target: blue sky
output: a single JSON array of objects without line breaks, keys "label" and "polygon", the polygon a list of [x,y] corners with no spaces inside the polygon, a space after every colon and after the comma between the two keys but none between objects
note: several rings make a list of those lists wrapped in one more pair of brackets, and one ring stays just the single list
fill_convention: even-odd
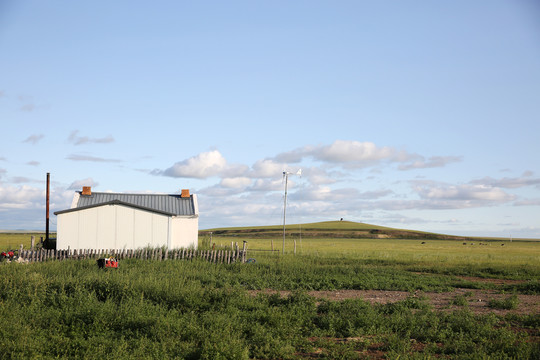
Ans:
[{"label": "blue sky", "polygon": [[302,177],[290,176],[287,211],[290,224],[343,219],[380,225],[462,235],[484,235],[540,238],[540,5],[535,1],[276,1],[153,1],[5,1],[0,1],[0,115],[2,138],[0,145],[0,229],[40,229],[44,228],[46,172],[52,173],[52,212],[70,207],[73,192],[88,184],[96,191],[177,193],[184,187],[199,195],[200,228],[281,224],[283,206],[283,171],[303,170]]}]

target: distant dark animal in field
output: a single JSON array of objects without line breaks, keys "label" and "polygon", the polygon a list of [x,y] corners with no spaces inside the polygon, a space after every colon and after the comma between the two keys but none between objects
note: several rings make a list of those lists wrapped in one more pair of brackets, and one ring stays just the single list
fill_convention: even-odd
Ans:
[{"label": "distant dark animal in field", "polygon": [[465,242],[463,242],[463,245],[467,245],[467,243]]},{"label": "distant dark animal in field", "polygon": [[500,245],[502,246],[506,245],[504,244],[504,243]]},{"label": "distant dark animal in field", "polygon": [[422,242],[421,244],[426,244],[426,242]]}]

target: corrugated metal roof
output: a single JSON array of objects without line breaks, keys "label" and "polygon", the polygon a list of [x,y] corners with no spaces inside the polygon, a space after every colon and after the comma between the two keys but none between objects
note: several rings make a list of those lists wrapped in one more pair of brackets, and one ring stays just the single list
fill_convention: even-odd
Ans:
[{"label": "corrugated metal roof", "polygon": [[189,197],[183,198],[179,195],[159,194],[135,194],[113,193],[106,193],[92,192],[91,196],[83,195],[81,194],[76,206],[77,208],[84,207],[106,203],[116,200],[125,203],[132,204],[139,207],[153,209],[162,212],[174,214],[178,216],[186,216],[195,215],[195,207],[193,201],[193,194]]}]

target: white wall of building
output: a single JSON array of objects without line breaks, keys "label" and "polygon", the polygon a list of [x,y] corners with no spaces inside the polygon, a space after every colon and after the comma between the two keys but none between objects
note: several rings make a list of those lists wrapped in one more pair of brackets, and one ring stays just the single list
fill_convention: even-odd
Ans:
[{"label": "white wall of building", "polygon": [[198,216],[193,216],[191,217],[176,217],[172,218],[172,228],[170,248],[186,248],[190,247],[197,248],[198,242]]},{"label": "white wall of building", "polygon": [[57,249],[122,249],[134,249],[146,247],[157,247],[166,246],[170,248],[197,246],[198,232],[198,217],[171,217],[166,215],[121,205],[115,204],[113,205],[106,205],[64,213],[57,216]]}]

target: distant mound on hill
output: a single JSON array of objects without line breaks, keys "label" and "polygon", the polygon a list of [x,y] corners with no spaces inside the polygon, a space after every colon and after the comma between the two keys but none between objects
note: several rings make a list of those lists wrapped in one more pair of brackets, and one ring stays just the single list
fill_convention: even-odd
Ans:
[{"label": "distant mound on hill", "polygon": [[[314,223],[286,225],[286,232],[287,236],[301,235],[304,238],[347,238],[370,239],[425,239],[448,240],[468,240],[472,238],[457,236],[440,234],[409,230],[398,229],[348,221],[327,221]],[[198,231],[201,236],[212,234],[216,236],[225,236],[247,238],[277,238],[282,236],[283,232],[283,225],[277,225],[273,226],[234,227],[226,228],[218,228]]]}]

